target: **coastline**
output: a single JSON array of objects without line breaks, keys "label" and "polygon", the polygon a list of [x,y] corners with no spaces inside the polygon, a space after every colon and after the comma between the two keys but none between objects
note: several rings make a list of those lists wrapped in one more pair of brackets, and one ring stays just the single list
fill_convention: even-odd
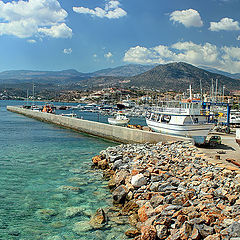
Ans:
[{"label": "coastline", "polygon": [[[133,227],[124,233],[130,238],[137,240],[143,240],[166,239],[170,240],[187,239],[200,239],[215,240],[235,238],[240,237],[240,168],[232,166],[226,168],[208,160],[206,156],[196,147],[189,142],[177,141],[173,142],[152,144],[148,143],[144,144],[135,144],[119,145],[115,147],[110,147],[102,151],[92,159],[94,166],[103,170],[103,176],[109,179],[108,186],[112,193],[113,203],[122,209],[117,213],[121,216],[128,217],[128,221]],[[103,221],[107,221],[106,217]]]}]

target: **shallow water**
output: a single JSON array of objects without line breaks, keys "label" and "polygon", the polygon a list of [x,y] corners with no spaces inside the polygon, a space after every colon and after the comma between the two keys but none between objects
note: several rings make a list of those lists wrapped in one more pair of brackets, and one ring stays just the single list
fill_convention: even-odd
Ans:
[{"label": "shallow water", "polygon": [[[117,225],[107,226],[100,230],[89,229],[84,223],[89,221],[90,215],[95,212],[97,208],[112,206],[111,195],[107,187],[107,182],[102,179],[102,171],[91,170],[91,158],[107,147],[117,145],[115,143],[92,137],[32,119],[13,113],[6,111],[6,105],[10,105],[23,104],[20,102],[0,101],[0,239],[15,239],[28,240],[41,239],[52,240],[75,239],[84,239],[88,240],[95,239],[125,239],[123,235],[128,225]],[[68,207],[80,207],[81,211],[77,216],[70,218],[66,216],[66,211]],[[83,222],[82,228],[78,234],[73,230],[75,222]]]}]

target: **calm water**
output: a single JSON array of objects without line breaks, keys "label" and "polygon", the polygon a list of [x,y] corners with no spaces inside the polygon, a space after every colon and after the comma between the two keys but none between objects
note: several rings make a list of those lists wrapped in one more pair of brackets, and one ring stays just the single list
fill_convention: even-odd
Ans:
[{"label": "calm water", "polygon": [[[0,240],[11,239],[29,240],[40,239],[48,240],[83,239],[124,239],[123,232],[128,226],[124,225],[112,227],[106,227],[100,230],[89,230],[84,223],[89,222],[89,217],[97,208],[102,207],[111,206],[111,195],[106,186],[107,182],[103,181],[101,171],[91,170],[91,158],[107,147],[115,145],[115,143],[92,137],[45,123],[6,111],[6,105],[12,105],[23,104],[20,102],[0,101]],[[70,207],[80,207],[82,212],[77,216],[69,219],[66,215],[66,210]],[[81,221],[83,227],[77,233],[73,229],[75,223]],[[77,191],[73,191],[71,187],[77,187]]]}]

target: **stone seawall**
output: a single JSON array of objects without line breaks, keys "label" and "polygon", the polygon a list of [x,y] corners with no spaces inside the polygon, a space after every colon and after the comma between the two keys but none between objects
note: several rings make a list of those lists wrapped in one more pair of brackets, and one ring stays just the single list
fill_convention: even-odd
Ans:
[{"label": "stone seawall", "polygon": [[[236,167],[221,168],[217,163],[213,164],[207,160],[205,155],[189,142],[182,142],[174,142],[151,144],[124,144],[108,148],[92,159],[94,166],[103,170],[103,176],[109,180],[108,186],[112,193],[113,202],[119,207],[119,212],[115,214],[119,219],[127,217],[132,228],[124,233],[129,237],[135,237],[134,240],[240,240],[240,168]],[[107,216],[102,224],[108,224]]]},{"label": "stone seawall", "polygon": [[186,140],[186,138],[177,137],[168,135],[151,132],[136,129],[132,129],[124,127],[115,126],[107,124],[91,121],[74,118],[58,115],[47,113],[34,111],[13,106],[7,106],[7,110],[17,113],[42,121],[51,123],[76,130],[82,132],[107,139],[124,143],[145,143],[147,142],[152,143],[172,141],[181,140]]}]

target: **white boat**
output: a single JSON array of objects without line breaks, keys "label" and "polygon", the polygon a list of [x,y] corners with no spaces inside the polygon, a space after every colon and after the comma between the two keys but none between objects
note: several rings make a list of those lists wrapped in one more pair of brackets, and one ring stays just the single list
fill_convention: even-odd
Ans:
[{"label": "white boat", "polygon": [[125,113],[119,112],[112,118],[108,118],[108,123],[112,125],[122,126],[126,126],[129,123],[130,119],[125,116],[127,115],[123,114]]},{"label": "white boat", "polygon": [[172,135],[174,135],[191,138],[194,140],[195,144],[203,144],[210,130],[213,128],[214,124],[208,122],[208,117],[202,114],[200,104],[191,102],[181,103],[181,107],[159,107],[154,110],[147,116],[146,121],[147,125],[153,130],[157,132]]},{"label": "white boat", "polygon": [[72,117],[76,117],[78,116],[74,113],[69,113],[67,114],[61,114],[61,116]]},{"label": "white boat", "polygon": [[41,112],[40,108],[36,106],[32,106],[31,110],[32,108],[32,110],[37,112]]},{"label": "white boat", "polygon": [[240,128],[237,128],[236,131],[236,141],[240,147]]},{"label": "white boat", "polygon": [[235,124],[236,125],[240,124],[240,114],[231,114],[230,117],[230,124]]}]

